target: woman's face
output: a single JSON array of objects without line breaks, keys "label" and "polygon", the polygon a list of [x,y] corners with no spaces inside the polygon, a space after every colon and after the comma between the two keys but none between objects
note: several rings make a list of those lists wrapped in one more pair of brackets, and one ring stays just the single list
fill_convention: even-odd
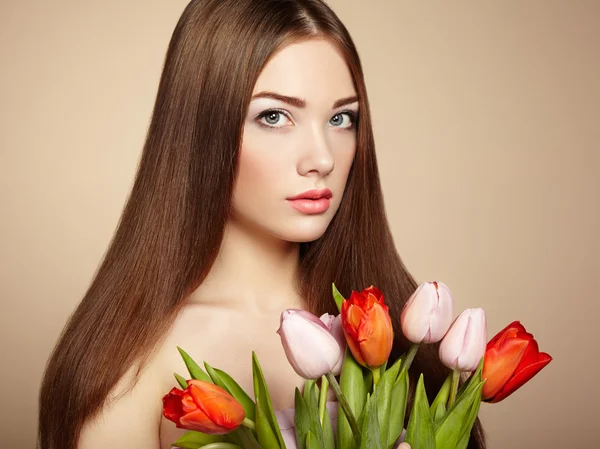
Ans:
[{"label": "woman's face", "polygon": [[[256,83],[245,121],[238,175],[233,196],[232,218],[237,224],[292,242],[306,242],[318,239],[325,231],[339,207],[356,150],[356,120],[358,116],[358,102],[351,75],[342,57],[328,40],[312,39],[289,45],[273,56],[263,69]],[[291,200],[290,198],[315,190],[320,199]]]}]

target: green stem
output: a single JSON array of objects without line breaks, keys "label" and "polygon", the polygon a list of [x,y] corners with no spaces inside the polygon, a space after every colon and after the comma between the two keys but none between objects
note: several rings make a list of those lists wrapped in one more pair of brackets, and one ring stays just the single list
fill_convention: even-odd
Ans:
[{"label": "green stem", "polygon": [[454,403],[456,398],[460,376],[460,372],[455,370],[452,373],[452,382],[451,386],[450,393],[447,410],[450,410]]},{"label": "green stem", "polygon": [[329,384],[327,377],[324,374],[321,379],[321,384],[319,402],[319,415],[321,426],[323,426],[325,413],[326,413],[326,408],[327,396]]},{"label": "green stem", "polygon": [[408,371],[413,361],[417,351],[419,347],[419,344],[415,344],[413,343],[410,348],[405,358],[402,362],[402,364],[400,368],[400,372],[402,369],[406,369]]},{"label": "green stem", "polygon": [[380,379],[381,375],[381,368],[379,367],[371,370],[373,374],[373,381],[374,385],[377,385]]},{"label": "green stem", "polygon": [[202,446],[203,449],[242,449],[237,445],[232,443],[224,442],[215,442],[217,443],[212,443],[205,445]]},{"label": "green stem", "polygon": [[256,427],[255,422],[245,417],[241,424],[246,427],[250,429],[255,430]]},{"label": "green stem", "polygon": [[351,428],[353,433],[354,438],[358,447],[360,447],[361,439],[361,433],[359,429],[358,424],[350,407],[345,397],[342,392],[340,387],[337,381],[331,372],[326,374],[330,384],[333,389]]}]

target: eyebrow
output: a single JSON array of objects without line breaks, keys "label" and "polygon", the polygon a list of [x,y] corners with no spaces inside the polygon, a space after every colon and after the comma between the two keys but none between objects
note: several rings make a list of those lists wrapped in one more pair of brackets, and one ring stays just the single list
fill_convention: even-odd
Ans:
[{"label": "eyebrow", "polygon": [[[306,101],[300,98],[288,96],[269,91],[264,91],[252,96],[251,100],[258,98],[270,98],[284,102],[296,107],[301,108],[306,108]],[[358,96],[352,96],[340,99],[334,102],[332,109],[333,109],[358,101]]]}]

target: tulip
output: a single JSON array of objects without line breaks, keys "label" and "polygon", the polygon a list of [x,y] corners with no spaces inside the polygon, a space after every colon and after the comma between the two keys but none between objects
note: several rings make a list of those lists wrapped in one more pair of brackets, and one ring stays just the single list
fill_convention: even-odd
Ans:
[{"label": "tulip", "polygon": [[296,309],[286,309],[281,313],[280,327],[277,331],[281,338],[283,347],[288,361],[297,374],[306,379],[316,379],[331,372],[335,375],[339,374],[343,361],[345,349],[345,342],[339,339],[339,335],[340,319],[324,314],[321,319],[307,311]]},{"label": "tulip", "polygon": [[538,345],[533,335],[527,332],[523,325],[518,321],[514,321],[492,338],[487,345],[483,367],[482,378],[487,379],[483,386],[482,395],[483,401],[493,403],[503,400],[527,382],[551,361],[552,357],[548,353],[539,352]]},{"label": "tulip", "polygon": [[487,338],[486,316],[484,310],[480,308],[464,310],[452,324],[450,328],[442,340],[439,349],[439,355],[443,364],[455,371],[475,371],[485,353]]},{"label": "tulip", "polygon": [[411,296],[403,309],[401,316],[401,325],[402,331],[408,340],[416,344],[425,343],[435,343],[441,340],[448,330],[454,319],[454,301],[450,290],[443,282],[423,282]]},{"label": "tulip", "polygon": [[383,294],[373,285],[360,292],[352,292],[350,298],[343,301],[341,315],[343,329],[347,343],[356,361],[363,366],[374,370],[384,364],[388,359],[391,352],[393,340],[393,330],[388,308],[385,304]]},{"label": "tulip", "polygon": [[184,391],[174,387],[168,394],[163,397],[163,415],[168,419],[176,423],[178,428],[203,432],[209,434],[225,434],[237,428],[245,420],[245,412],[243,406],[221,387],[208,382],[193,379],[187,381],[188,386]]}]

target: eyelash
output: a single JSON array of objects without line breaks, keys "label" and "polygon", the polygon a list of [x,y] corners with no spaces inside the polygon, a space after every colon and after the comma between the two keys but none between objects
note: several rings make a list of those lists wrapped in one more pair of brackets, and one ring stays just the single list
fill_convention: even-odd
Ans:
[{"label": "eyelash", "polygon": [[[280,126],[274,126],[266,124],[260,120],[272,113],[278,113],[283,115],[290,120],[292,119],[289,116],[286,111],[279,109],[274,108],[266,110],[259,114],[256,118],[258,124],[263,127],[270,129],[274,129],[283,128]],[[350,118],[352,123],[349,127],[340,129],[351,130],[356,127],[359,116],[359,114],[353,111],[349,110],[343,110],[335,114],[334,117],[338,115],[347,114]]]}]

